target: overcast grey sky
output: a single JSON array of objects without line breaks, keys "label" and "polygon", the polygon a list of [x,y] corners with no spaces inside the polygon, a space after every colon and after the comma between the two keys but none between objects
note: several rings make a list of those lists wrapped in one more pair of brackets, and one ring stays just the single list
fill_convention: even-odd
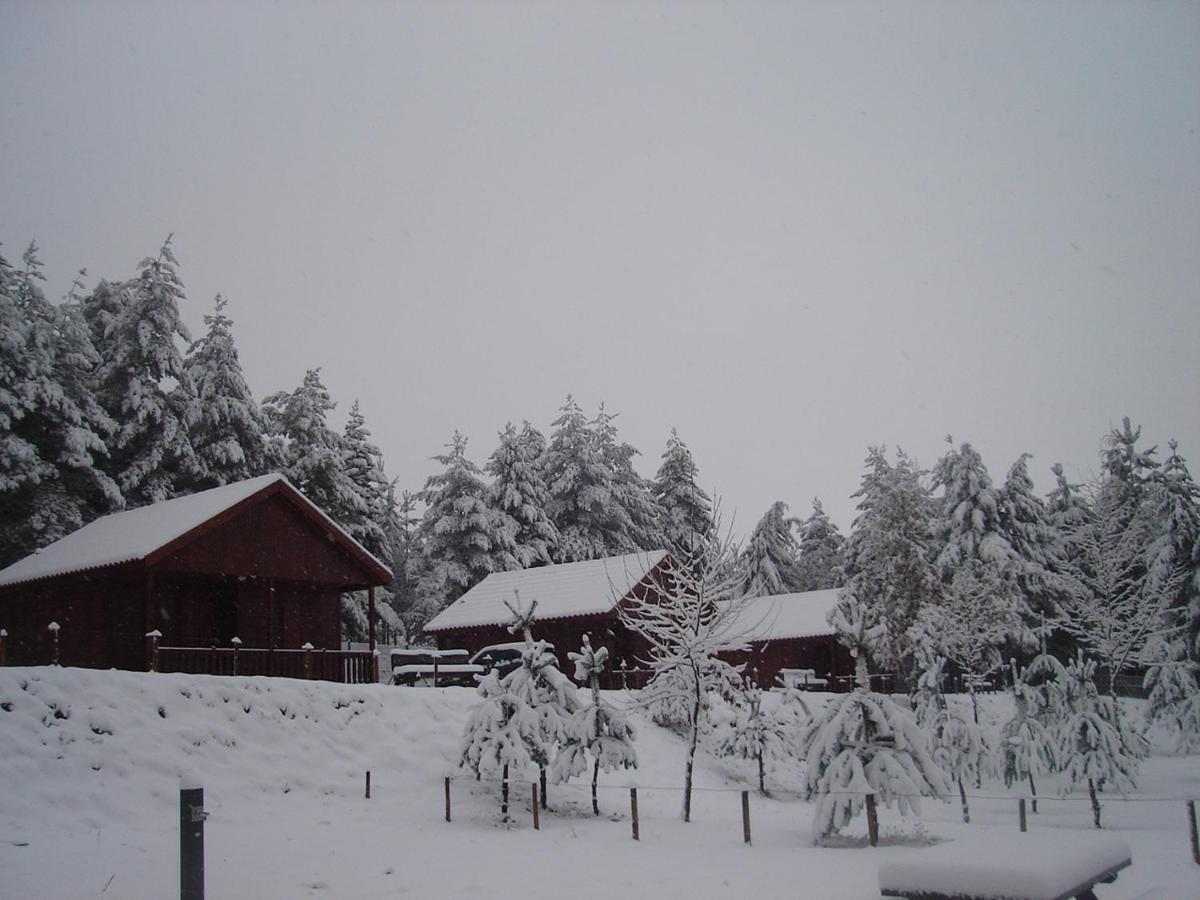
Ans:
[{"label": "overcast grey sky", "polygon": [[341,3],[0,3],[0,239],[10,260],[36,238],[57,300],[81,265],[96,277],[124,278],[173,231],[189,298],[182,315],[196,333],[218,290],[226,295],[247,376],[258,396],[298,385],[306,368],[319,365],[343,416],[357,396],[394,477],[416,490],[454,428],[465,432],[480,463],[506,420],[528,418],[545,430],[569,390],[591,412],[604,399],[650,476],[674,425],[743,531],[778,497],[803,516],[814,493],[847,529],[868,443],[898,444],[932,465],[947,433],[976,444],[998,481],[1023,450],[1042,490],[1057,459],[1080,477],[1094,469],[1101,435],[1127,413],[1160,445],[1176,435],[1200,473],[1200,6],[1195,3]]}]

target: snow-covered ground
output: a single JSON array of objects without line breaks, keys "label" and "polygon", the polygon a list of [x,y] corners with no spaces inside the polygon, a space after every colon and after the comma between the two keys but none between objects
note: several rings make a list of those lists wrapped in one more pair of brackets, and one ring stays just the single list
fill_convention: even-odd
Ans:
[{"label": "snow-covered ground", "polygon": [[[835,848],[810,847],[811,806],[781,791],[773,800],[752,795],[753,847],[742,844],[739,794],[750,768],[703,759],[691,824],[679,821],[683,742],[638,717],[639,770],[602,778],[602,817],[591,817],[587,785],[550,786],[551,809],[532,830],[528,783],[513,786],[515,825],[499,825],[498,788],[458,773],[453,785],[454,822],[443,821],[442,777],[454,773],[460,733],[474,694],[471,690],[346,686],[292,680],[12,668],[0,670],[0,898],[164,898],[178,893],[178,785],[182,775],[203,783],[210,816],[206,831],[207,886],[210,897],[500,898],[537,896],[697,898],[736,897],[878,898],[877,863],[914,854],[929,840],[1017,829],[1016,794],[988,781],[978,793],[1001,799],[971,801],[972,825],[961,824],[957,803],[925,802],[920,823],[882,812],[883,846],[872,850],[852,835]],[[1200,796],[1200,759],[1156,754],[1145,765],[1135,798],[1168,798],[1168,802],[1105,802],[1107,830],[1131,845],[1134,863],[1115,884],[1100,888],[1100,898],[1131,898],[1156,887],[1161,897],[1200,899],[1200,869],[1190,859],[1183,798]],[[1088,831],[1091,815],[1085,797],[1063,801],[1046,798],[1030,821],[1034,833],[1066,828]],[[630,840],[628,784],[639,785],[641,842]],[[1006,698],[988,697],[984,714],[1000,716]],[[774,778],[780,788],[798,784],[796,768]],[[372,771],[372,800],[363,798],[364,771]]]}]

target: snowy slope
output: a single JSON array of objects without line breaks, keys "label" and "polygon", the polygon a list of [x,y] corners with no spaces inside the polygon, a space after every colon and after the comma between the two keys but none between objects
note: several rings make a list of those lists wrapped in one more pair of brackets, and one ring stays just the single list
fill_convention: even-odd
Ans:
[{"label": "snowy slope", "polygon": [[[601,818],[591,817],[585,785],[550,786],[551,807],[535,833],[530,825],[527,782],[513,787],[515,825],[498,826],[497,786],[459,775],[453,785],[454,822],[443,822],[442,777],[453,770],[462,726],[475,694],[470,690],[348,686],[290,680],[15,668],[0,670],[0,898],[161,898],[178,891],[178,778],[191,775],[206,787],[208,888],[212,897],[529,897],[529,881],[573,888],[574,897],[647,896],[689,899],[732,896],[840,898],[877,898],[876,867],[881,860],[902,858],[929,837],[1015,829],[1015,801],[973,802],[974,826],[960,824],[955,805],[926,804],[924,824],[900,821],[887,810],[881,817],[886,845],[871,851],[851,837],[846,850],[809,847],[810,805],[786,795],[752,801],[754,845],[741,844],[739,777],[752,777],[744,766],[703,760],[691,825],[678,821],[684,744],[675,736],[637,718],[640,770],[602,777]],[[1100,896],[1124,899],[1161,884],[1170,896],[1195,898],[1193,865],[1187,855],[1181,802],[1166,804],[1108,804],[1105,815],[1134,850],[1134,866]],[[1200,773],[1194,759],[1152,759],[1142,786],[1145,793],[1178,797],[1200,793]],[[1034,829],[1085,828],[1090,818],[1085,802],[1045,803]],[[626,783],[639,784],[642,841],[630,840]],[[373,799],[363,799],[363,773],[372,769]],[[796,766],[774,784],[796,784]],[[1002,795],[1004,790],[986,783],[984,793]]]}]

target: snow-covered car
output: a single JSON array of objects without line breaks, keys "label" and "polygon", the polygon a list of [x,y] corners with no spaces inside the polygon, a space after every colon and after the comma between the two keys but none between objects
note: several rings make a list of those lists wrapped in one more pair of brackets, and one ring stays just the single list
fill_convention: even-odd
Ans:
[{"label": "snow-covered car", "polygon": [[467,661],[468,651],[464,649],[437,650],[420,648],[393,650],[391,654],[392,674],[392,684],[398,685],[413,686],[421,683],[436,686],[475,686],[476,676],[484,674],[483,668]]},{"label": "snow-covered car", "polygon": [[[523,641],[491,645],[483,648],[470,658],[470,663],[481,667],[485,675],[493,670],[497,671],[500,677],[504,677],[521,665],[521,657],[526,645]],[[555,650],[553,645],[547,642],[544,647],[551,653]]]}]

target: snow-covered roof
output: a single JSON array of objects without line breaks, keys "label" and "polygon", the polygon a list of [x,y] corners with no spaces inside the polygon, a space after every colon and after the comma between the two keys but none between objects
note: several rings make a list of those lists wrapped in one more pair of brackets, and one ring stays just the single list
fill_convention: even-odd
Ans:
[{"label": "snow-covered roof", "polygon": [[275,473],[261,476],[107,516],[96,520],[27,557],[0,571],[0,587],[61,575],[97,569],[142,560],[216,516],[278,482],[286,484],[293,494],[305,503],[343,537],[382,568],[387,568],[291,485],[283,475]]},{"label": "snow-covered roof", "polygon": [[564,618],[610,612],[666,555],[666,551],[655,550],[602,559],[491,574],[440,613],[425,626],[426,633],[460,628],[499,625],[510,622],[512,614],[504,602],[513,603],[514,591],[518,591],[522,609],[537,600],[535,619],[540,620]]},{"label": "snow-covered roof", "polygon": [[740,637],[748,641],[762,641],[825,636],[836,633],[826,619],[838,600],[839,588],[816,591],[756,597],[744,600],[739,617]]}]

